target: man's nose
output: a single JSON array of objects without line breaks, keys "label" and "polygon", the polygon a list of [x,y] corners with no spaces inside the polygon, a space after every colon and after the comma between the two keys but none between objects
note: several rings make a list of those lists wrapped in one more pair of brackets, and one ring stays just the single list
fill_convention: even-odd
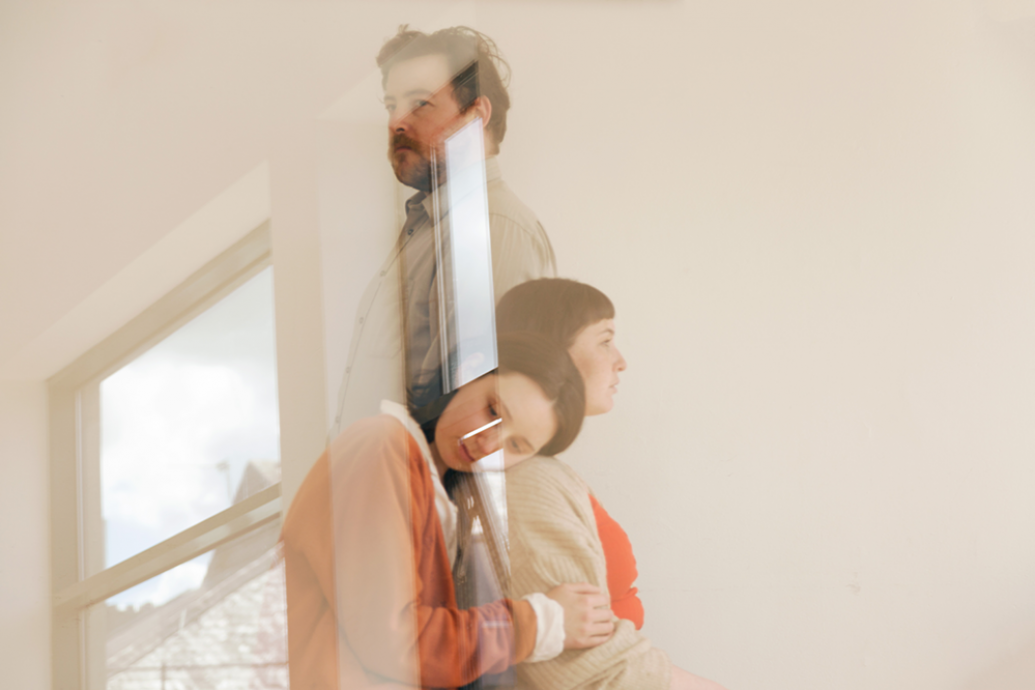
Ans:
[{"label": "man's nose", "polygon": [[401,109],[396,109],[389,114],[389,130],[394,133],[406,131],[408,124],[408,112]]}]

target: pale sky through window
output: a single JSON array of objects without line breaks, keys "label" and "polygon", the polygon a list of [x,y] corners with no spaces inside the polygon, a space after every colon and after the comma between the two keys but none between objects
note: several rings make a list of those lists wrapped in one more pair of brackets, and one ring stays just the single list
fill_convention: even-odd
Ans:
[{"label": "pale sky through window", "polygon": [[[101,441],[102,508],[106,541],[105,568],[118,563],[229,507],[247,462],[254,460],[279,461],[279,427],[274,330],[272,272],[269,268],[101,383],[102,436]],[[209,560],[206,556],[112,598],[112,603],[138,605],[148,602],[158,605],[201,583]]]}]

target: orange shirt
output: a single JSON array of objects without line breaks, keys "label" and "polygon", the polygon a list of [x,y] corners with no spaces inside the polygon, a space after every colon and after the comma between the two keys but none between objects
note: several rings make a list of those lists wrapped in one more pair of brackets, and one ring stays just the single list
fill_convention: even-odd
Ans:
[{"label": "orange shirt", "polygon": [[635,559],[630,541],[625,531],[605,510],[591,493],[590,499],[596,521],[598,533],[604,553],[607,570],[607,582],[610,595],[612,612],[619,618],[632,621],[637,629],[641,629],[644,621],[644,611],[642,603],[633,584],[638,576]]},{"label": "orange shirt", "polygon": [[536,640],[536,618],[529,603],[505,599],[466,610],[457,609],[449,558],[434,501],[434,481],[418,445],[397,419],[384,415],[359,421],[341,434],[313,466],[293,500],[282,530],[287,581],[288,637],[292,690],[353,690],[387,683],[454,689],[488,672],[499,672],[531,655]]}]

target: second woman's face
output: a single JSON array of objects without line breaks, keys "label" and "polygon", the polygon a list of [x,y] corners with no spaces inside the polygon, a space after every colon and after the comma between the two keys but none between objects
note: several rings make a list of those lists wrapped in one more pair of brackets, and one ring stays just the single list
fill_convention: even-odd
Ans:
[{"label": "second woman's face", "polygon": [[522,374],[505,373],[500,375],[485,376],[464,386],[459,390],[440,417],[435,432],[434,450],[438,464],[457,471],[470,472],[475,470],[474,463],[499,450],[503,451],[504,467],[509,467],[536,454],[556,433],[556,418],[552,403],[536,383]]},{"label": "second woman's face", "polygon": [[615,326],[613,319],[605,319],[585,327],[577,334],[574,342],[568,352],[583,378],[586,396],[586,415],[596,415],[610,411],[614,405],[613,397],[617,390],[620,372],[626,370],[626,361],[614,344]]}]

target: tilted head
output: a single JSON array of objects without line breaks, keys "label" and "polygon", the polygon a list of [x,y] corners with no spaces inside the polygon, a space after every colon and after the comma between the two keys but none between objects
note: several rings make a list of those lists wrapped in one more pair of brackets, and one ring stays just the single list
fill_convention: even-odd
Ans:
[{"label": "tilted head", "polygon": [[424,426],[439,467],[471,472],[473,463],[498,450],[503,450],[504,466],[511,466],[536,454],[554,455],[568,448],[581,430],[585,405],[584,390],[580,373],[565,350],[541,336],[528,333],[502,335],[498,342],[499,369],[466,384],[455,392],[439,418]]}]

